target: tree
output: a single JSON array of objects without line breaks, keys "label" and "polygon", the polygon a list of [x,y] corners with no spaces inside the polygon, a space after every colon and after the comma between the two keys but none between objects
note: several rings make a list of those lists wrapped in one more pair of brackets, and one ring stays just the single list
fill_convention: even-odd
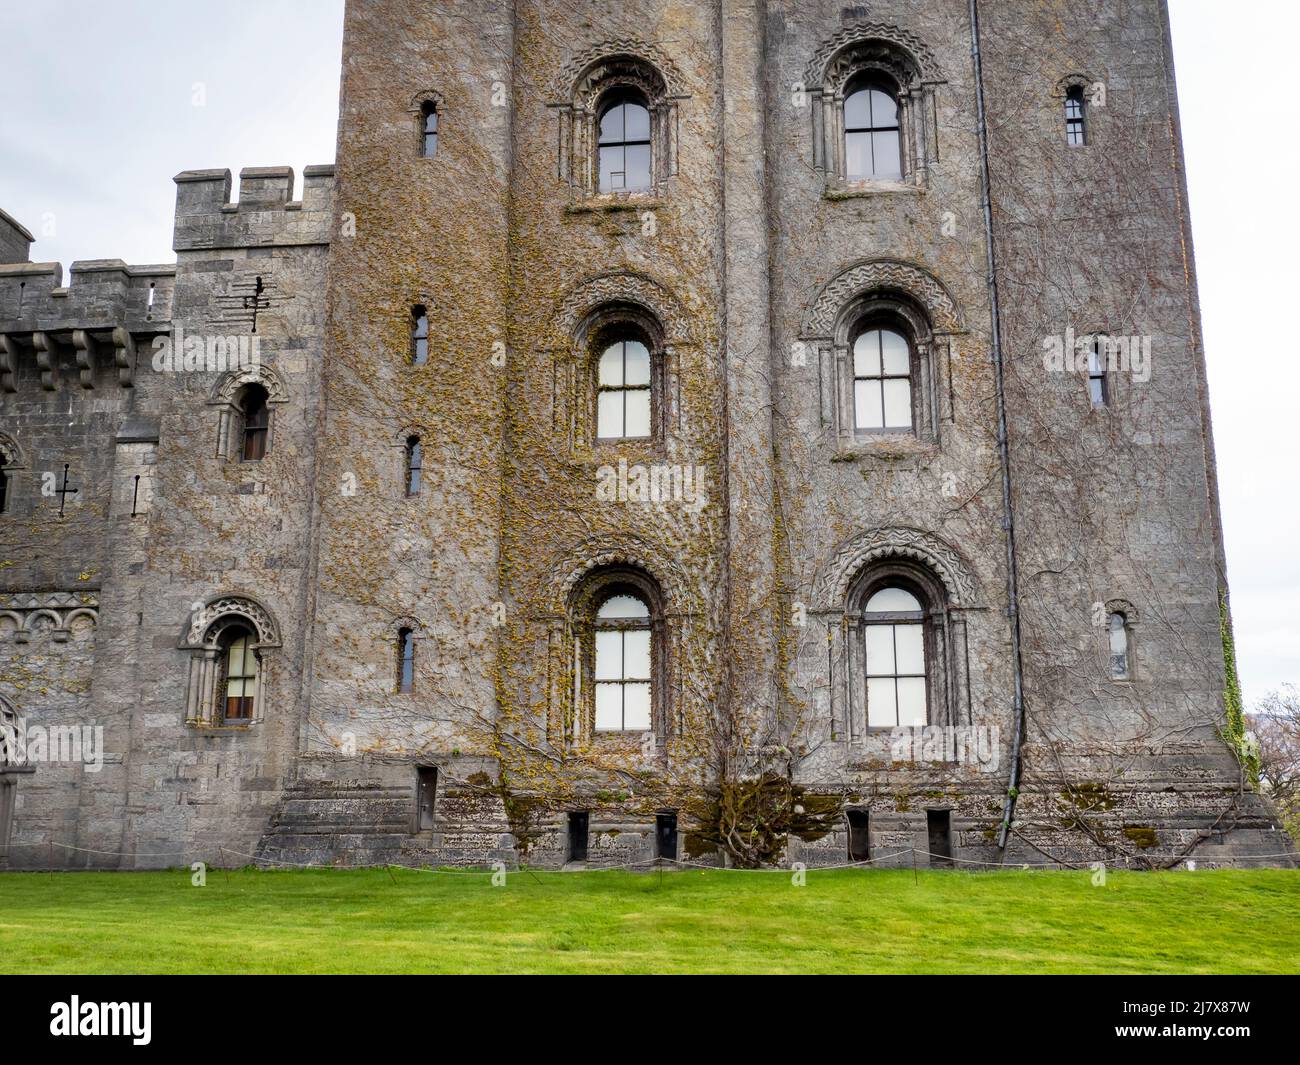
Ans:
[{"label": "tree", "polygon": [[1277,806],[1285,827],[1295,841],[1300,842],[1300,687],[1290,683],[1269,694],[1259,703],[1249,720],[1259,744],[1260,777],[1261,789]]}]

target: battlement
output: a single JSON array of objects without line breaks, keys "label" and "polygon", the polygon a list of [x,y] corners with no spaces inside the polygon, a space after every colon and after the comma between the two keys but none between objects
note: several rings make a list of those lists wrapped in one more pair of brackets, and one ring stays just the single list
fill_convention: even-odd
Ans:
[{"label": "battlement", "polygon": [[291,201],[295,175],[291,167],[260,167],[240,170],[239,202],[231,203],[231,171],[227,169],[186,171],[176,176],[177,198],[173,247],[177,253],[210,249],[328,244],[331,236],[335,170],[333,165],[309,166],[304,171],[302,200]]},{"label": "battlement", "polygon": [[75,367],[74,379],[87,389],[108,378],[99,371],[114,367],[118,383],[127,387],[133,382],[135,342],[170,330],[176,268],[172,265],[131,266],[118,259],[75,261],[70,269],[71,285],[63,286],[61,263],[0,263],[0,393],[18,391],[20,364],[35,363],[33,376],[45,390],[56,390],[67,367]]},{"label": "battlement", "polygon": [[30,254],[30,246],[34,241],[34,237],[28,229],[2,209],[0,209],[0,263],[19,263],[28,261]]}]

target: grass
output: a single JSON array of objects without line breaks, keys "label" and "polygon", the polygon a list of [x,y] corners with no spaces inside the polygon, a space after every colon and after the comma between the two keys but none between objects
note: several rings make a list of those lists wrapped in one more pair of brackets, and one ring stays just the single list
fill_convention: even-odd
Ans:
[{"label": "grass", "polygon": [[503,887],[491,887],[488,875],[377,870],[208,871],[206,887],[192,887],[188,871],[120,874],[0,874],[0,970],[10,973],[643,973],[647,972],[804,973],[1295,973],[1300,970],[1300,874],[1287,870],[1109,873],[1104,886],[1092,886],[1091,874],[1053,871],[970,873],[893,870],[808,872],[806,887],[792,887],[790,874],[711,871],[656,873],[514,873]]}]

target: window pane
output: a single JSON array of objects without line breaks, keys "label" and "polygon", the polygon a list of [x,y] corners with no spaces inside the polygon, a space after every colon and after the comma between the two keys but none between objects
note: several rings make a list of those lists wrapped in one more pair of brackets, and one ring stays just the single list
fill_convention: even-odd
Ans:
[{"label": "window pane", "polygon": [[624,378],[623,383],[632,386],[650,384],[650,358],[649,353],[645,345],[638,341],[630,340],[625,343]]},{"label": "window pane", "polygon": [[650,615],[648,606],[639,597],[632,595],[615,595],[604,602],[597,613],[597,617],[602,620],[617,619],[648,619]]},{"label": "window pane", "polygon": [[881,372],[881,359],[880,355],[881,333],[877,330],[871,330],[861,335],[854,344],[854,377],[866,377],[879,376]]},{"label": "window pane", "polygon": [[625,140],[624,134],[625,124],[625,108],[622,103],[609,108],[602,117],[600,122],[599,143],[606,144],[621,142]]},{"label": "window pane", "polygon": [[893,626],[895,638],[897,669],[899,674],[925,675],[925,662],[923,626],[918,623]]},{"label": "window pane", "polygon": [[884,407],[884,425],[890,428],[912,428],[911,385],[908,379],[887,379],[883,383]]},{"label": "window pane", "polygon": [[619,190],[625,188],[625,175],[624,148],[620,147],[600,147],[599,152],[599,169],[600,191],[605,192]]},{"label": "window pane", "polygon": [[902,177],[900,142],[899,132],[879,132],[871,134],[874,166],[872,172],[874,177],[887,179],[897,179]]},{"label": "window pane", "polygon": [[845,129],[862,129],[870,126],[870,90],[859,90],[846,98],[844,107]]},{"label": "window pane", "polygon": [[897,681],[898,689],[898,725],[906,727],[924,726],[927,722],[925,679],[919,678],[901,678]]},{"label": "window pane", "polygon": [[912,594],[901,588],[895,587],[889,587],[882,589],[874,594],[869,601],[866,608],[866,613],[897,613],[922,612],[922,606]]},{"label": "window pane", "polygon": [[896,680],[890,679],[869,679],[867,683],[868,725],[873,727],[892,726],[897,725],[897,712],[895,690]]},{"label": "window pane", "polygon": [[871,175],[871,133],[847,133],[846,138],[846,161],[847,179],[852,180],[861,180]]},{"label": "window pane", "polygon": [[650,188],[650,147],[647,143],[638,145],[629,145],[625,150],[625,165],[626,177],[624,185],[628,190],[644,190]]},{"label": "window pane", "polygon": [[607,391],[599,393],[597,435],[601,438],[615,438],[623,436],[623,391]]},{"label": "window pane", "polygon": [[650,666],[650,645],[651,633],[646,630],[623,632],[624,678],[648,681],[651,677]]},{"label": "window pane", "polygon": [[600,680],[621,680],[623,676],[623,633],[616,631],[596,632],[595,679]]},{"label": "window pane", "polygon": [[1126,623],[1123,615],[1117,613],[1111,615],[1109,621],[1110,647],[1113,654],[1124,654],[1127,650],[1127,638]]},{"label": "window pane", "polygon": [[629,437],[647,437],[651,435],[650,428],[651,399],[649,389],[641,389],[624,393],[626,398],[624,436]]},{"label": "window pane", "polygon": [[892,676],[895,672],[895,662],[893,632],[893,626],[885,625],[871,625],[866,627],[866,671],[869,676]]},{"label": "window pane", "polygon": [[898,105],[888,93],[878,90],[870,90],[870,127],[877,129],[899,127],[898,110]]},{"label": "window pane", "polygon": [[623,727],[627,730],[649,730],[651,726],[650,698],[651,686],[647,683],[629,684],[624,686],[624,722]]},{"label": "window pane", "polygon": [[595,729],[600,730],[622,730],[622,685],[615,683],[597,683],[595,693]]},{"label": "window pane", "polygon": [[879,381],[869,380],[855,382],[855,405],[856,427],[862,429],[876,429],[884,427],[881,389]]},{"label": "window pane", "polygon": [[616,343],[608,348],[602,355],[599,365],[599,384],[603,386],[620,386],[624,383],[623,370],[623,344]]},{"label": "window pane", "polygon": [[898,333],[888,330],[882,330],[880,334],[883,357],[883,367],[885,375],[910,375],[910,350],[906,339]]},{"label": "window pane", "polygon": [[1104,406],[1106,403],[1105,379],[1101,377],[1095,377],[1089,379],[1089,385],[1091,400],[1094,406]]},{"label": "window pane", "polygon": [[624,106],[624,139],[628,141],[650,141],[650,117],[648,109],[639,104],[629,103]]}]

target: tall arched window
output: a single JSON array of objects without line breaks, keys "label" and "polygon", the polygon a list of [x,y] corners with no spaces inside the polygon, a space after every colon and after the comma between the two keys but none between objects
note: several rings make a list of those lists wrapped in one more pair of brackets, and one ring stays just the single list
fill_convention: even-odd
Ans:
[{"label": "tall arched window", "polygon": [[415,640],[413,628],[403,627],[398,631],[397,658],[397,664],[398,692],[404,694],[413,692],[415,677]]},{"label": "tall arched window", "polygon": [[651,354],[646,344],[636,336],[628,334],[608,342],[599,360],[597,374],[597,439],[646,438],[652,436],[652,411],[653,399]]},{"label": "tall arched window", "polygon": [[1086,106],[1083,86],[1074,86],[1067,91],[1065,99],[1065,111],[1067,143],[1071,147],[1087,145]]},{"label": "tall arched window", "polygon": [[1110,675],[1113,680],[1128,680],[1131,674],[1130,633],[1127,616],[1120,612],[1112,612],[1108,619],[1108,633],[1110,657]]},{"label": "tall arched window", "polygon": [[422,463],[422,444],[419,436],[413,435],[407,438],[405,449],[405,493],[408,498],[418,496],[421,489]]},{"label": "tall arched window", "polygon": [[600,193],[645,191],[651,188],[651,126],[650,113],[640,96],[617,95],[606,101],[600,113],[598,141],[599,187]]},{"label": "tall arched window", "polygon": [[870,180],[899,180],[903,177],[900,109],[896,94],[884,81],[868,79],[851,84],[844,103],[845,155],[847,180],[851,182]]},{"label": "tall arched window", "polygon": [[429,324],[427,310],[423,305],[417,305],[412,308],[411,319],[410,357],[413,365],[422,366],[426,364],[428,359],[429,331]]},{"label": "tall arched window", "polygon": [[856,429],[867,431],[911,431],[914,425],[911,346],[907,338],[895,329],[881,326],[865,328],[853,342],[854,400],[854,423]]},{"label": "tall arched window", "polygon": [[652,729],[652,632],[650,608],[642,598],[629,590],[608,596],[596,611],[594,636],[595,730],[602,732],[646,731]]},{"label": "tall arched window", "polygon": [[866,604],[864,621],[867,686],[867,723],[869,727],[916,727],[928,724],[928,681],[925,616],[921,602],[913,592],[899,585],[888,585],[874,592]]},{"label": "tall arched window", "polygon": [[240,410],[242,417],[242,434],[241,459],[245,462],[260,461],[267,455],[270,413],[268,403],[268,392],[260,385],[250,385],[244,390],[240,403]]},{"label": "tall arched window", "polygon": [[253,720],[256,704],[258,680],[258,660],[254,646],[257,640],[249,629],[241,626],[233,626],[223,633],[221,638],[222,672],[218,686],[220,703],[217,716],[220,721],[231,723],[246,723]]},{"label": "tall arched window", "polygon": [[423,104],[421,117],[422,127],[421,155],[425,158],[434,158],[437,150],[438,120],[438,115],[435,104],[430,101]]}]

